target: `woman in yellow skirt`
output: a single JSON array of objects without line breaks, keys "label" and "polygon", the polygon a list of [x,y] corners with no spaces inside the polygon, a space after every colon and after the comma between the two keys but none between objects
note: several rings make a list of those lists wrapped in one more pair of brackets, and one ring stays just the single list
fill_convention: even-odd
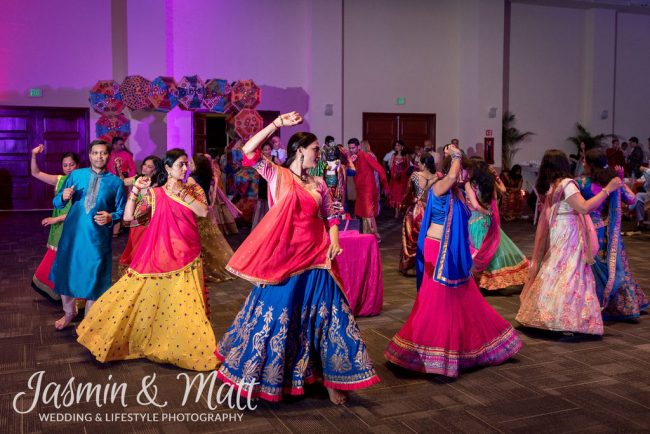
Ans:
[{"label": "woman in yellow skirt", "polygon": [[138,179],[129,197],[124,216],[127,221],[137,217],[133,215],[139,200],[147,201],[147,208],[151,215],[149,226],[133,256],[133,260],[125,275],[96,301],[78,328],[78,342],[87,347],[100,362],[141,358],[146,358],[159,363],[170,363],[185,369],[204,371],[216,369],[217,360],[213,353],[216,344],[214,334],[206,313],[205,289],[201,261],[201,244],[195,216],[206,217],[208,209],[205,196],[199,185],[187,185],[182,182],[187,171],[187,156],[182,149],[173,149],[167,152],[163,161],[168,179],[162,187],[150,189],[138,200],[138,193],[149,186],[150,180],[144,176]]}]

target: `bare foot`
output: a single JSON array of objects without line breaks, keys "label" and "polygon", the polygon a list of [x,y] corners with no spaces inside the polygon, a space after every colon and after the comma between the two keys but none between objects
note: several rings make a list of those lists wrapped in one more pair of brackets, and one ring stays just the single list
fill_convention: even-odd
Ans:
[{"label": "bare foot", "polygon": [[347,399],[347,395],[342,391],[327,387],[327,391],[331,402],[336,405],[340,405],[345,404],[345,403]]},{"label": "bare foot", "polygon": [[76,313],[66,313],[65,315],[55,322],[55,326],[56,330],[62,330],[68,326],[76,316]]}]

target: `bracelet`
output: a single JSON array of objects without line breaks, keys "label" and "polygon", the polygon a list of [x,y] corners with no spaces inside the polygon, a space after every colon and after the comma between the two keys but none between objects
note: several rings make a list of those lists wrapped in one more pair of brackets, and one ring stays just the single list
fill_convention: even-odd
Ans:
[{"label": "bracelet", "polygon": [[138,195],[140,191],[138,188],[137,192],[135,187],[134,186],[131,190],[131,193],[137,195]]},{"label": "bracelet", "polygon": [[[272,121],[273,125],[277,128],[276,129],[282,128],[280,127],[284,126],[283,120],[281,116],[280,116]],[[280,126],[276,125],[275,121],[276,119],[280,119]]]},{"label": "bracelet", "polygon": [[608,198],[610,194],[610,192],[604,188],[601,191],[605,193]]}]

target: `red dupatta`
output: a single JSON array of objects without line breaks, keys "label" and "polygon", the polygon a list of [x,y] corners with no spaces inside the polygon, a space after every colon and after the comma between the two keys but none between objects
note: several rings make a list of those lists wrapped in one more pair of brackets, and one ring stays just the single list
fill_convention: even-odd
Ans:
[{"label": "red dupatta", "polygon": [[[140,274],[159,274],[172,272],[183,268],[199,258],[201,251],[200,237],[194,213],[180,198],[168,196],[162,187],[150,189],[151,211],[151,219],[148,227],[134,253],[130,268]],[[205,196],[196,192],[195,186],[186,186],[198,200],[205,200]]]},{"label": "red dupatta", "polygon": [[329,241],[323,217],[319,216],[320,205],[317,191],[310,192],[288,169],[277,166],[276,201],[269,211],[234,254],[226,267],[228,271],[257,285],[266,284],[279,284],[290,277],[314,268],[331,269],[332,265],[327,256]]}]

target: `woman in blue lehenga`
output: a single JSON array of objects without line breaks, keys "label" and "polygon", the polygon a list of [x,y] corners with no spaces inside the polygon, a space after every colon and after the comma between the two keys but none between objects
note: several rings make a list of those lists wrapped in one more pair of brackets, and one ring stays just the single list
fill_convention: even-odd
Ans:
[{"label": "woman in blue lehenga", "polygon": [[[645,310],[649,305],[647,297],[631,274],[627,257],[621,238],[621,200],[629,204],[634,203],[635,197],[628,187],[624,187],[611,193],[609,200],[590,213],[591,218],[598,233],[599,245],[599,251],[595,262],[592,267],[596,282],[596,292],[601,305],[604,320],[626,320],[638,318],[641,311]],[[609,180],[616,176],[623,177],[622,168],[609,168],[605,152],[595,148],[586,153],[585,176],[577,180],[583,197],[587,200],[599,193]],[[603,219],[604,210],[608,202],[607,218]]]}]

